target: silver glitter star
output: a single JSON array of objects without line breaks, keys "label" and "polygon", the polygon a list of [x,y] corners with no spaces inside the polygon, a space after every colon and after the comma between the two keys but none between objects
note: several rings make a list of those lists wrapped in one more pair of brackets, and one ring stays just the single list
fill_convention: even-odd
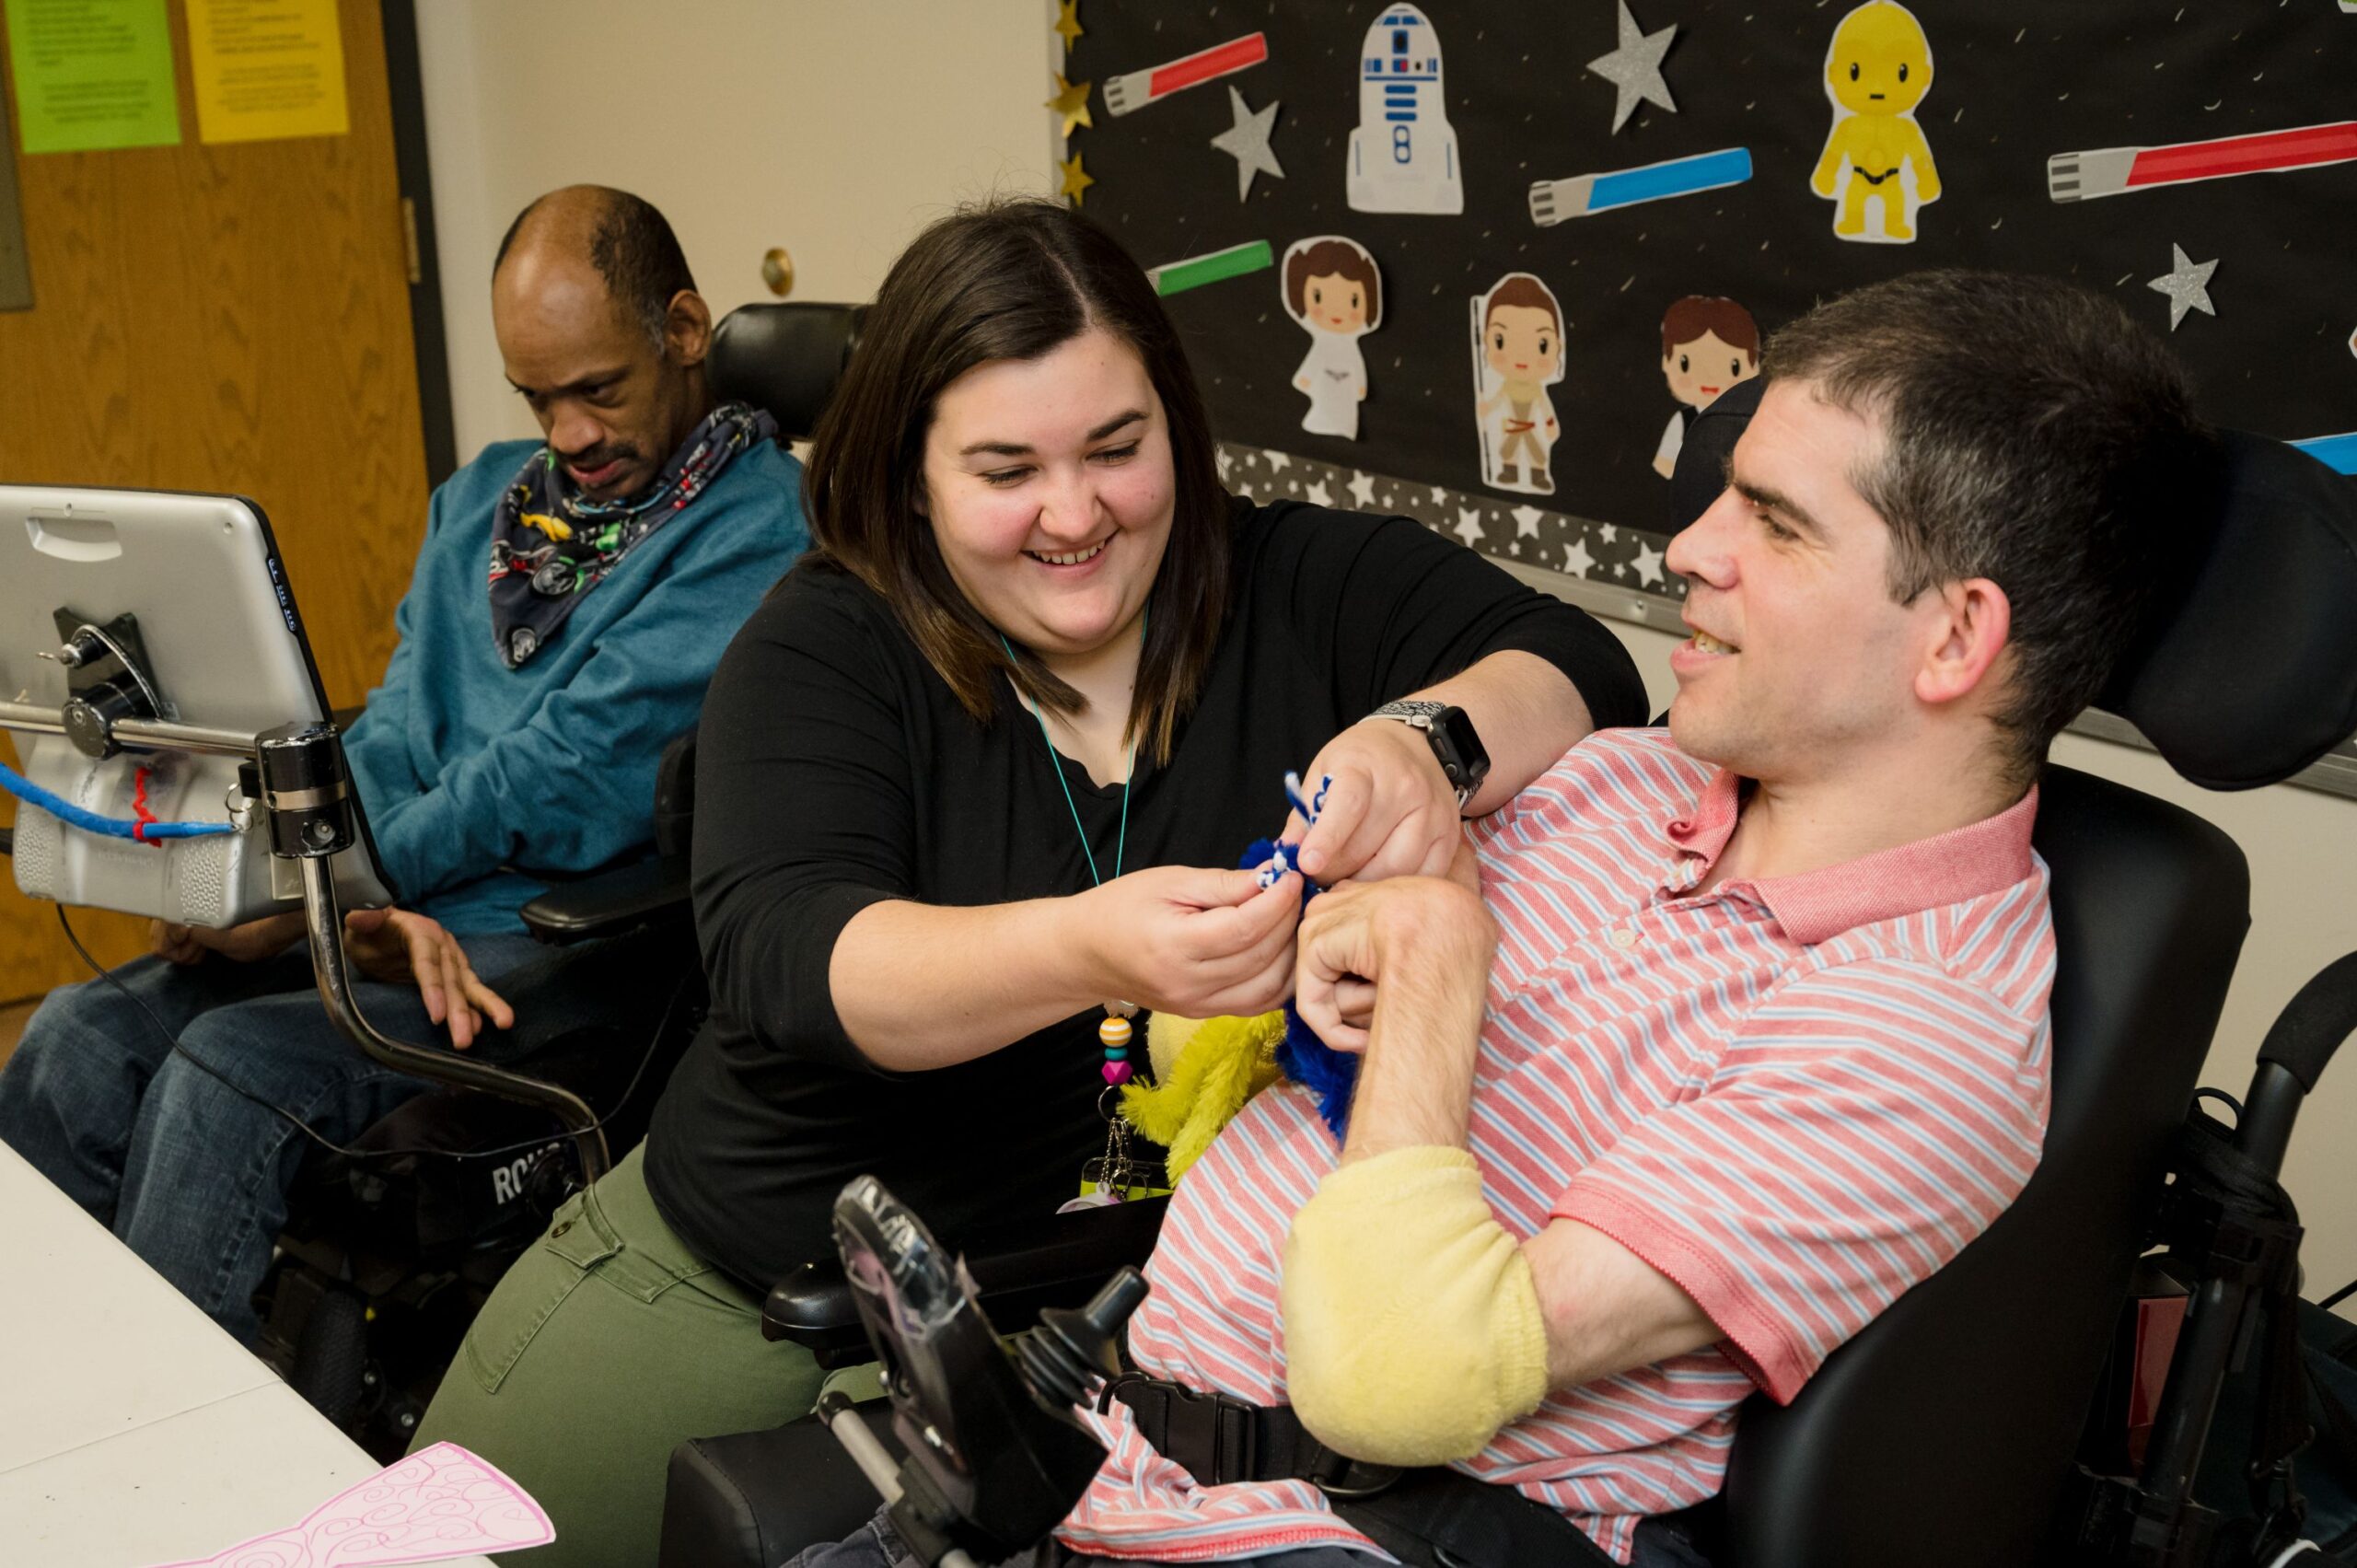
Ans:
[{"label": "silver glitter star", "polygon": [[1234,122],[1230,128],[1211,139],[1213,146],[1237,159],[1238,201],[1247,199],[1255,173],[1263,172],[1276,178],[1285,177],[1270,144],[1274,122],[1281,105],[1274,101],[1260,110],[1249,110],[1240,91],[1231,84],[1228,88]]},{"label": "silver glitter star", "polygon": [[2205,286],[2220,262],[2215,259],[2199,264],[2192,262],[2180,245],[2172,243],[2174,271],[2148,282],[2149,287],[2168,296],[2170,303],[2170,328],[2173,332],[2189,310],[2198,309],[2215,318],[2216,314]]},{"label": "silver glitter star", "polygon": [[1675,24],[1648,35],[1642,30],[1624,0],[1620,0],[1618,10],[1618,45],[1615,50],[1588,63],[1586,69],[1613,83],[1617,91],[1612,130],[1616,134],[1631,117],[1642,99],[1674,113],[1678,110],[1660,68],[1678,29]]}]

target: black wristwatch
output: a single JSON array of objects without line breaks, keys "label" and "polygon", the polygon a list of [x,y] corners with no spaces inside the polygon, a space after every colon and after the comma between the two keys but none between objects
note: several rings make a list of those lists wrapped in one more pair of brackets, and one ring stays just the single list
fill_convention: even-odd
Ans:
[{"label": "black wristwatch", "polygon": [[1368,716],[1396,720],[1422,732],[1454,792],[1460,810],[1479,790],[1490,769],[1490,759],[1469,716],[1463,709],[1431,701],[1409,699],[1388,703]]}]

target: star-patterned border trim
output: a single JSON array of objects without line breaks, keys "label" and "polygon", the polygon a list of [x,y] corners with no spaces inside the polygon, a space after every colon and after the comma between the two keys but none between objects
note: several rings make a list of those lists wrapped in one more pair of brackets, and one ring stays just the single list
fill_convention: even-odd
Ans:
[{"label": "star-patterned border trim", "polygon": [[1620,592],[1632,592],[1667,608],[1683,603],[1685,585],[1663,564],[1668,535],[1541,508],[1524,497],[1504,498],[1489,492],[1465,492],[1246,444],[1222,441],[1215,447],[1220,474],[1229,491],[1262,503],[1291,498],[1313,505],[1411,517],[1434,530],[1502,561],[1553,572]]}]

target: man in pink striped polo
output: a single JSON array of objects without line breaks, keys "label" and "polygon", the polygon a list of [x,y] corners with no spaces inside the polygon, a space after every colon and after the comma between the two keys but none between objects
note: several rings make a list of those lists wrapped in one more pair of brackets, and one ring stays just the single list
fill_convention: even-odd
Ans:
[{"label": "man in pink striped polo", "polygon": [[1596,733],[1500,811],[1468,827],[1454,875],[1340,886],[1311,903],[1299,934],[1298,1006],[1327,1041],[1364,1058],[1341,1147],[1307,1090],[1283,1085],[1249,1103],[1178,1187],[1129,1344],[1148,1376],[1290,1414],[1308,1441],[1233,1463],[1125,1401],[1097,1420],[1111,1451],[1095,1484],[1036,1562],[1264,1560],[1285,1568],[1343,1568],[1376,1550],[1363,1515],[1304,1476],[1333,1481],[1336,1455],[1371,1466],[1449,1466],[1576,1527],[1554,1559],[1692,1564],[1692,1546],[1658,1520],[1718,1491],[1741,1403],[1756,1390],[1788,1402],[1837,1346],[1980,1234],[2023,1188],[2038,1160],[2049,1107],[2048,994],[2055,963],[2044,866],[2030,849],[2038,770],[2050,738],[2095,695],[2148,617],[2169,493],[2208,446],[2174,360],[2108,302],[2047,280],[1941,272],[1884,283],[1822,306],[1770,342],[1761,406],[1733,454],[1726,490],[1667,553],[1689,587],[1668,728]]}]

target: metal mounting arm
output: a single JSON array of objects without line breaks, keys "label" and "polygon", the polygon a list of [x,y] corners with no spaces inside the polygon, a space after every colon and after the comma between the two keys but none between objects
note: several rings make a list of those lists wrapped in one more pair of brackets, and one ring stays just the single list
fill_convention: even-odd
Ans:
[{"label": "metal mounting arm", "polygon": [[307,928],[319,993],[337,1028],[374,1060],[399,1070],[548,1109],[559,1119],[576,1145],[585,1181],[594,1181],[611,1167],[608,1148],[593,1109],[564,1087],[448,1051],[435,1051],[391,1039],[371,1025],[356,1005],[345,947],[343,915],[332,875],[331,856],[354,842],[355,830],[348,772],[338,731],[331,722],[285,725],[257,737],[254,748],[273,853],[299,863]]}]

